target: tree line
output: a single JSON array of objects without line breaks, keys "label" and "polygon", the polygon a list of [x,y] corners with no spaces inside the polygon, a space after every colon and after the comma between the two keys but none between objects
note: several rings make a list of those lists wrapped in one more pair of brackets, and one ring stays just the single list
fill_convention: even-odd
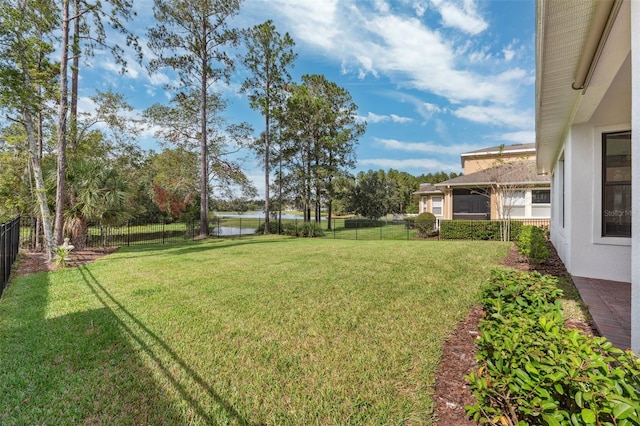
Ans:
[{"label": "tree line", "polygon": [[[0,215],[26,214],[36,216],[44,238],[44,248],[48,253],[68,235],[76,245],[82,246],[89,222],[120,223],[131,218],[146,220],[188,218],[199,219],[201,236],[208,233],[208,217],[215,195],[227,199],[240,192],[247,201],[257,196],[257,191],[231,153],[250,147],[261,159],[265,181],[264,219],[268,226],[272,209],[287,203],[303,210],[305,221],[320,220],[320,212],[355,210],[358,198],[346,189],[365,186],[366,176],[351,176],[349,170],[355,165],[355,147],[367,124],[357,119],[357,108],[348,91],[320,75],[305,75],[296,83],[289,74],[296,60],[295,43],[289,34],[280,34],[270,20],[250,28],[235,28],[230,24],[241,9],[241,0],[154,0],[154,24],[145,30],[151,58],[143,58],[144,47],[131,29],[135,16],[132,0],[89,2],[85,0],[0,0],[0,108],[4,114],[0,124]],[[106,35],[119,33],[140,63],[145,63],[149,72],[170,72],[178,77],[164,88],[172,95],[168,103],[151,105],[140,118],[132,118],[131,107],[122,93],[96,90],[91,99],[95,107],[91,112],[79,111],[80,71],[98,51],[109,51],[114,62],[126,70],[125,49]],[[228,83],[239,67],[246,76],[239,91],[246,94],[252,108],[264,116],[264,127],[257,138],[253,137],[254,129],[246,122],[231,122],[223,115],[228,102],[216,87]],[[144,151],[136,144],[143,128],[152,127],[163,151]],[[398,185],[401,195],[384,204],[390,209],[408,210],[407,186]]]}]

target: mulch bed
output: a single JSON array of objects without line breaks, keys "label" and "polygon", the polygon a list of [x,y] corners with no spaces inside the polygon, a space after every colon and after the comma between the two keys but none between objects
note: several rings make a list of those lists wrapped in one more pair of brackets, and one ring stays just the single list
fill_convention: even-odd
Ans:
[{"label": "mulch bed", "polygon": [[[39,272],[50,271],[57,269],[55,263],[48,263],[44,253],[35,251],[21,251],[16,264],[15,274],[18,276]],[[70,255],[70,261],[66,262],[68,267],[74,267],[84,265],[92,262],[99,258],[116,251],[119,247],[107,247],[103,248],[86,249],[78,250],[73,250]]]},{"label": "mulch bed", "polygon": [[[444,344],[441,363],[436,374],[434,394],[436,425],[444,426],[454,425],[459,426],[478,425],[466,417],[465,406],[474,404],[475,400],[463,377],[477,368],[476,357],[477,348],[475,340],[479,335],[478,324],[483,315],[481,307],[474,307],[464,320],[460,322]],[[548,243],[550,254],[549,260],[541,265],[530,264],[513,246],[508,256],[503,261],[502,265],[525,271],[536,271],[545,274],[561,277],[566,275],[567,271],[552,244]],[[565,325],[580,329],[589,334],[593,334],[593,326],[575,321]]]}]

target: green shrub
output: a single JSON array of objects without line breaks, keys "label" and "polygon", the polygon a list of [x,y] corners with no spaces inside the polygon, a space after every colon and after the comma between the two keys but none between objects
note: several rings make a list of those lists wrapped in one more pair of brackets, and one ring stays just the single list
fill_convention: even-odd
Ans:
[{"label": "green shrub", "polygon": [[475,405],[467,407],[467,415],[482,424],[538,425],[640,425],[640,360],[630,351],[615,349],[605,338],[588,336],[578,331],[565,328],[560,304],[556,300],[562,293],[556,286],[556,279],[535,273],[531,274],[511,271],[494,272],[489,284],[483,287],[482,294],[486,315],[480,325],[481,336],[478,342],[478,369],[466,377],[477,401]]},{"label": "green shrub", "polygon": [[[440,239],[488,240],[502,240],[502,231],[506,221],[494,220],[441,220],[439,232]],[[509,221],[511,241],[517,239],[522,228],[522,223],[517,221]]]},{"label": "green shrub", "polygon": [[545,235],[545,231],[538,227],[529,225],[527,226],[523,226],[518,238],[516,241],[520,253],[539,264],[545,262],[549,257],[549,252]]},{"label": "green shrub", "polygon": [[324,236],[324,232],[321,227],[321,225],[314,222],[296,222],[294,223],[289,222],[283,223],[282,230],[282,234],[290,236],[301,237],[319,237]]},{"label": "green shrub", "polygon": [[[271,220],[269,223],[269,232],[272,234],[278,234],[279,232],[278,224],[277,220]],[[265,227],[265,223],[263,222],[262,221],[256,230],[256,234],[263,234],[264,232]]]},{"label": "green shrub", "polygon": [[427,237],[433,235],[435,231],[436,217],[432,213],[428,212],[424,212],[417,216],[414,220],[414,225],[417,230],[420,237]]}]

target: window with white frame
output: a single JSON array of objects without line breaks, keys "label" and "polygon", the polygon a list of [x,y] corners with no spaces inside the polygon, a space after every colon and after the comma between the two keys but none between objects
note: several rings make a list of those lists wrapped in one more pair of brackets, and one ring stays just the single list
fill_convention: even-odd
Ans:
[{"label": "window with white frame", "polygon": [[531,217],[536,218],[550,218],[551,200],[551,193],[550,189],[531,189]]},{"label": "window with white frame", "polygon": [[435,196],[433,197],[432,198],[432,213],[436,216],[440,216],[442,215],[442,211],[443,197],[441,196]]},{"label": "window with white frame", "polygon": [[502,216],[505,217],[518,218],[525,217],[526,211],[526,194],[524,190],[510,190],[502,192]]}]

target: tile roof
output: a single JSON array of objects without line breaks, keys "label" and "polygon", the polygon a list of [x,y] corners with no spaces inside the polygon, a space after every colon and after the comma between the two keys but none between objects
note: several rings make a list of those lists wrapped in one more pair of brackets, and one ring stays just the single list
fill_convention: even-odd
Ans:
[{"label": "tile roof", "polygon": [[435,184],[435,187],[481,185],[491,185],[496,183],[505,184],[521,184],[525,185],[542,184],[550,184],[551,178],[547,175],[541,175],[537,174],[535,160],[526,160],[524,161],[516,161],[500,164],[494,167],[454,178],[446,181]]},{"label": "tile roof", "polygon": [[420,189],[412,194],[416,195],[437,194],[441,194],[442,192],[441,190],[434,186],[430,184],[420,184]]}]

